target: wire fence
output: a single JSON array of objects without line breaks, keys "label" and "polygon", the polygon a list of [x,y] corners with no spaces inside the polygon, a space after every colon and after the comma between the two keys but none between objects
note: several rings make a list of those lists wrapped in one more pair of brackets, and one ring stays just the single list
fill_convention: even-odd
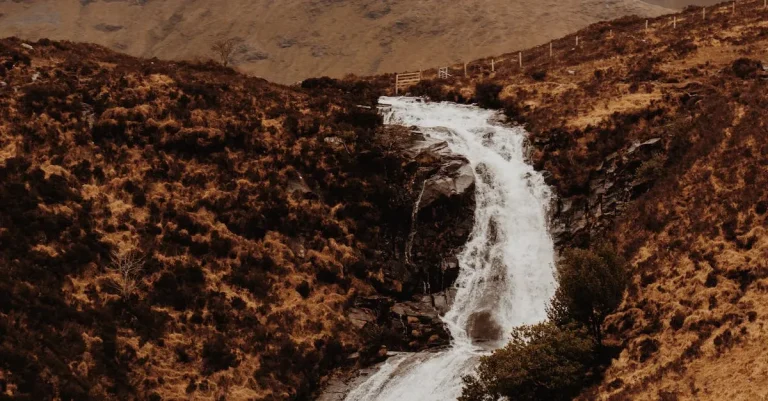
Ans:
[{"label": "wire fence", "polygon": [[[705,25],[702,29],[710,29],[718,23],[725,24],[730,17],[741,16],[768,16],[768,0],[734,1],[708,7],[688,7],[682,13],[646,19],[627,17],[608,22],[594,24],[599,29],[590,29],[528,49],[495,57],[460,63],[413,73],[396,74],[395,93],[426,79],[456,79],[485,76],[512,74],[530,69],[543,68],[554,65],[566,56],[569,62],[578,63],[601,56],[610,56],[611,51],[616,56],[638,50],[649,49],[660,41],[657,35],[664,35],[679,31],[678,40],[686,29],[702,26],[690,22],[711,22],[710,26]],[[418,79],[414,78],[417,73]]]}]

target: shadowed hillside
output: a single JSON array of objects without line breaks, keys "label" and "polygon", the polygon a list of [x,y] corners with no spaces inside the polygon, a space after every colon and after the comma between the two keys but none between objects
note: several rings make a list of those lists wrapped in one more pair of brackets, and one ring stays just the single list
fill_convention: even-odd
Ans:
[{"label": "shadowed hillside", "polygon": [[412,160],[401,154],[398,147],[375,136],[382,119],[371,109],[379,94],[367,84],[323,79],[306,81],[303,88],[289,89],[212,64],[171,63],[123,56],[98,46],[45,40],[29,44],[13,38],[0,41],[0,336],[0,398],[39,400],[133,399],[150,400],[194,399],[227,400],[305,399],[330,368],[350,363],[347,356],[359,350],[361,360],[377,353],[388,333],[379,329],[376,342],[350,323],[344,313],[359,296],[377,296],[380,302],[409,297],[424,279],[417,270],[422,260],[430,262],[462,242],[442,233],[452,215],[465,216],[464,208],[439,212],[439,197],[428,210],[436,233],[419,240],[430,242],[434,255],[402,262],[413,206],[411,185],[416,175],[430,171],[436,160]]}]

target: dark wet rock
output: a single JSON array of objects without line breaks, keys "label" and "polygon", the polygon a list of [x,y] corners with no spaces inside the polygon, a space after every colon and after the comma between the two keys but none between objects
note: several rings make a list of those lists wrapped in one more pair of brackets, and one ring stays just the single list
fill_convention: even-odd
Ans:
[{"label": "dark wet rock", "polygon": [[393,327],[402,330],[401,343],[397,350],[410,351],[419,351],[435,346],[448,345],[450,341],[450,335],[440,317],[440,312],[435,308],[431,295],[416,296],[414,300],[395,304],[391,309],[391,316]]},{"label": "dark wet rock", "polygon": [[347,314],[348,318],[353,325],[359,329],[362,329],[366,324],[371,323],[375,323],[377,319],[376,314],[372,310],[360,308],[351,308]]},{"label": "dark wet rock", "polygon": [[455,287],[450,289],[446,290],[439,293],[429,295],[432,306],[442,315],[448,312],[455,296],[456,291]]},{"label": "dark wet rock", "polygon": [[347,315],[351,323],[357,328],[376,337],[369,345],[369,349],[362,352],[364,357],[375,358],[381,346],[394,351],[419,351],[438,346],[448,345],[450,341],[450,336],[440,317],[450,308],[450,295],[446,292],[441,293],[415,296],[412,300],[398,302],[388,297],[361,297],[356,300],[354,307],[350,308]]},{"label": "dark wet rock", "polygon": [[[661,138],[654,138],[644,142],[632,144],[626,152],[625,154],[625,158],[633,157],[636,152],[651,152],[661,146]],[[650,156],[649,154],[645,156]]]},{"label": "dark wet rock", "polygon": [[472,168],[466,160],[458,159],[448,161],[443,165],[438,173],[424,182],[424,193],[420,205],[420,209],[426,208],[440,198],[449,198],[453,196],[459,196],[467,192],[474,184],[474,176]]},{"label": "dark wet rock", "polygon": [[474,216],[474,172],[466,159],[451,152],[447,143],[430,138],[415,129],[402,128],[392,133],[386,131],[380,134],[398,138],[394,143],[410,161],[409,168],[414,172],[409,192],[412,208],[419,207],[410,214],[416,218],[408,223],[408,232],[399,235],[402,258],[384,261],[384,282],[380,292],[397,295],[399,299],[407,299],[415,294],[436,293],[451,287],[458,275],[456,256],[467,240],[472,229]]},{"label": "dark wet rock", "polygon": [[377,364],[352,372],[347,372],[341,371],[329,378],[327,384],[316,400],[317,401],[343,401],[349,392],[361,385],[367,380],[369,376],[375,373],[379,368],[381,364]]},{"label": "dark wet rock", "polygon": [[412,141],[407,147],[405,153],[415,159],[433,158],[439,161],[439,168],[423,179],[422,183],[424,191],[420,205],[420,209],[426,209],[434,202],[442,198],[448,198],[456,196],[462,196],[470,192],[474,187],[474,173],[468,161],[463,157],[453,154],[446,142],[427,137],[422,132],[414,131]]},{"label": "dark wet rock", "polygon": [[474,342],[490,342],[500,340],[503,336],[503,329],[494,318],[490,312],[484,311],[474,313],[470,316],[468,324],[468,333]]},{"label": "dark wet rock", "polygon": [[622,150],[608,155],[601,165],[592,172],[587,193],[558,199],[554,208],[552,234],[558,246],[577,246],[586,244],[590,239],[601,234],[611,223],[615,217],[625,210],[629,202],[647,192],[653,184],[653,179],[637,177],[637,172],[640,166],[663,150],[664,145],[661,138],[655,138],[640,142],[633,143]]}]

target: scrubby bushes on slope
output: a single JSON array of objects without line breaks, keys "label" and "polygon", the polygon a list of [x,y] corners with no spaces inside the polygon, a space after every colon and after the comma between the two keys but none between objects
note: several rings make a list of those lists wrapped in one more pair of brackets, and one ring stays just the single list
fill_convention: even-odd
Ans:
[{"label": "scrubby bushes on slope", "polygon": [[476,376],[465,376],[464,381],[464,389],[459,401],[495,401],[505,397],[511,400],[522,401],[564,401],[571,400],[583,388],[594,359],[594,343],[585,329],[561,328],[549,322],[517,328],[513,331],[511,342],[505,347],[494,352],[492,356],[483,358],[477,370]]},{"label": "scrubby bushes on slope", "polygon": [[[372,285],[381,285],[381,266],[398,251],[394,239],[406,236],[394,222],[408,222],[412,202],[405,191],[410,177],[400,156],[379,145],[373,133],[382,122],[374,110],[355,107],[375,104],[377,92],[371,85],[330,80],[299,90],[273,85],[212,64],[173,63],[125,57],[95,46],[41,40],[28,50],[16,39],[0,40],[0,124],[0,388],[0,394],[35,400],[142,399],[234,399],[233,394],[250,399],[292,399],[308,397],[324,374],[357,349],[361,339],[344,318],[344,310],[357,293],[374,293]],[[142,255],[143,266],[129,292],[121,294],[113,288],[117,274],[111,267],[110,253],[125,250]]]},{"label": "scrubby bushes on slope", "polygon": [[627,284],[626,263],[609,247],[604,245],[589,249],[568,249],[558,267],[558,288],[548,312],[550,321],[531,326],[524,326],[513,331],[511,343],[489,356],[483,357],[475,374],[464,377],[464,387],[460,401],[496,401],[505,397],[510,400],[531,401],[545,400],[562,401],[570,400],[598,377],[605,361],[613,351],[602,346],[602,323],[606,316],[617,308],[623,297]]}]

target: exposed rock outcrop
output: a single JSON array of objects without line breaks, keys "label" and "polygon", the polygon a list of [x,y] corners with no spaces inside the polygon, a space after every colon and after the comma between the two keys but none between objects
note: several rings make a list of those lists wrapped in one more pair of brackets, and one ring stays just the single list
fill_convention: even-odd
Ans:
[{"label": "exposed rock outcrop", "polygon": [[417,351],[449,344],[450,336],[439,316],[446,312],[449,306],[449,296],[447,292],[440,293],[416,296],[411,300],[403,302],[395,302],[392,298],[376,296],[357,299],[354,307],[349,310],[348,317],[357,328],[378,340],[376,343],[371,343],[366,356],[375,358],[382,347],[396,351]]},{"label": "exposed rock outcrop", "polygon": [[606,157],[601,166],[592,172],[588,194],[559,198],[554,212],[552,235],[558,245],[576,245],[586,243],[592,238],[602,233],[627,206],[629,202],[646,192],[651,186],[658,172],[653,170],[656,156],[663,152],[663,144],[660,137],[640,142],[636,142],[625,148]]},{"label": "exposed rock outcrop", "polygon": [[410,192],[413,203],[415,220],[411,222],[411,234],[404,246],[404,258],[388,261],[383,271],[387,280],[392,283],[390,296],[359,297],[347,315],[352,324],[368,336],[367,349],[362,352],[362,363],[377,359],[382,348],[397,351],[417,351],[449,344],[450,336],[440,318],[450,308],[451,294],[455,291],[451,288],[458,274],[459,267],[456,256],[467,239],[472,227],[474,212],[474,174],[467,160],[452,153],[446,143],[432,139],[417,130],[403,127],[388,127],[379,134],[401,139],[398,143],[404,155],[411,160],[414,177]]},{"label": "exposed rock outcrop", "polygon": [[412,220],[409,225],[410,234],[402,239],[402,258],[387,261],[384,271],[389,290],[402,299],[408,299],[415,294],[427,294],[443,291],[452,285],[458,274],[458,263],[455,256],[466,242],[472,229],[474,214],[474,174],[467,160],[452,153],[446,143],[429,138],[419,131],[402,127],[389,127],[380,134],[400,138],[398,145],[405,156],[412,160],[407,168],[415,173],[409,191],[413,206]]}]

